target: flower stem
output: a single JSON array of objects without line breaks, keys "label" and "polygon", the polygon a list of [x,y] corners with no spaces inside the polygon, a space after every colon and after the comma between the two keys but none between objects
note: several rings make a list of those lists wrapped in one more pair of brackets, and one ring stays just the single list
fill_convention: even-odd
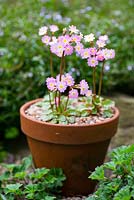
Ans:
[{"label": "flower stem", "polygon": [[53,105],[52,104],[50,92],[49,93],[49,100],[51,108],[52,112],[53,110]]},{"label": "flower stem", "polygon": [[54,99],[55,101],[55,105],[56,111],[58,111],[57,104],[57,92],[56,90]]},{"label": "flower stem", "polygon": [[68,110],[67,109],[69,99],[69,95],[68,94],[67,99],[64,111]]},{"label": "flower stem", "polygon": [[50,49],[50,68],[51,76],[53,76],[53,66],[52,53]]},{"label": "flower stem", "polygon": [[102,87],[102,82],[104,70],[104,66],[105,62],[103,62],[101,71],[100,75],[99,86],[98,94],[100,97],[101,93]]},{"label": "flower stem", "polygon": [[96,67],[94,67],[93,70],[93,94],[96,95]]},{"label": "flower stem", "polygon": [[60,82],[61,80],[61,79],[63,71],[63,65],[64,55],[64,51],[63,51],[61,59],[60,68]]},{"label": "flower stem", "polygon": [[63,74],[65,70],[66,61],[65,63],[65,57],[63,57]]}]

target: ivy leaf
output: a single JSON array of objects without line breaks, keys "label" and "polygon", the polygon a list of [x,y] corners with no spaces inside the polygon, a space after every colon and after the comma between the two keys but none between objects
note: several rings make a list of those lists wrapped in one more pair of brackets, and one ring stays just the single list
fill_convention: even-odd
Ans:
[{"label": "ivy leaf", "polygon": [[104,180],[105,179],[103,166],[99,166],[101,167],[96,167],[94,172],[92,172],[92,174],[88,177],[91,178],[93,180]]},{"label": "ivy leaf", "polygon": [[34,179],[34,178],[38,180],[39,179],[43,178],[44,176],[44,175],[48,174],[49,170],[50,169],[42,168],[39,168],[35,169],[34,173],[29,174],[30,179]]},{"label": "ivy leaf", "polygon": [[19,192],[19,188],[24,184],[17,183],[15,184],[7,184],[5,188],[5,194],[12,193],[18,194],[17,193]]},{"label": "ivy leaf", "polygon": [[115,169],[116,171],[116,163],[112,161],[104,164],[104,168],[110,169],[114,171]]},{"label": "ivy leaf", "polygon": [[131,195],[130,188],[129,186],[124,186],[126,187],[122,187],[114,196],[113,200],[130,200],[131,199]]}]

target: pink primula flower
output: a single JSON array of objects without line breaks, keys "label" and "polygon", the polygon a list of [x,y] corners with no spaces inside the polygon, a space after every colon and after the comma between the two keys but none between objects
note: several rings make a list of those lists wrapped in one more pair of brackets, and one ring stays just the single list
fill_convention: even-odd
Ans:
[{"label": "pink primula flower", "polygon": [[97,50],[94,46],[94,48],[89,48],[89,51],[91,56],[95,56],[97,52]]},{"label": "pink primula flower", "polygon": [[66,36],[60,36],[58,37],[58,41],[64,45],[65,47],[65,45],[69,45],[70,40],[71,42],[71,37],[68,35],[64,35]]},{"label": "pink primula flower", "polygon": [[56,25],[50,25],[50,27],[49,27],[51,32],[53,33],[59,30],[58,26]]},{"label": "pink primula flower", "polygon": [[85,80],[81,80],[80,83],[80,94],[82,95],[86,95],[87,92],[89,87],[87,82]]},{"label": "pink primula flower", "polygon": [[73,86],[75,82],[74,81],[73,77],[68,73],[65,75],[65,79],[67,86]]},{"label": "pink primula flower", "polygon": [[81,40],[82,39],[80,35],[72,35],[71,38],[71,42],[79,43]]},{"label": "pink primula flower", "polygon": [[71,55],[73,52],[73,47],[71,45],[67,45],[65,48],[64,53],[64,55]]},{"label": "pink primula flower", "polygon": [[98,65],[98,61],[96,57],[90,57],[88,60],[88,66],[92,67],[96,67]]},{"label": "pink primula flower", "polygon": [[52,77],[48,77],[46,80],[46,84],[48,89],[51,91],[55,90],[56,88],[56,79]]},{"label": "pink primula flower", "polygon": [[112,49],[106,49],[108,48],[102,50],[103,57],[104,55],[105,60],[112,59],[115,57],[115,51]]},{"label": "pink primula flower", "polygon": [[99,38],[99,40],[107,41],[108,40],[108,36],[106,35],[101,35]]},{"label": "pink primula flower", "polygon": [[86,95],[86,97],[90,97],[92,94],[92,90],[87,90]]},{"label": "pink primula flower", "polygon": [[58,81],[57,83],[57,87],[58,91],[62,93],[63,91],[64,93],[67,88],[66,82],[64,81]]},{"label": "pink primula flower", "polygon": [[97,52],[97,56],[96,57],[98,61],[103,61],[104,59],[103,53],[102,50],[100,50]]},{"label": "pink primula flower", "polygon": [[104,40],[97,40],[97,42],[96,43],[99,48],[104,48],[102,47],[106,46],[106,44]]},{"label": "pink primula flower", "polygon": [[83,49],[81,52],[81,55],[82,59],[85,59],[90,57],[90,53],[89,48],[85,48],[87,49]]},{"label": "pink primula flower", "polygon": [[69,91],[69,98],[73,99],[77,99],[78,97],[78,93],[77,89],[73,89]]},{"label": "pink primula flower", "polygon": [[83,44],[81,43],[77,43],[75,47],[75,49],[76,53],[81,54],[81,53],[83,49]]},{"label": "pink primula flower", "polygon": [[47,45],[49,45],[49,43],[51,39],[49,36],[46,35],[42,37],[42,42],[46,44]]}]

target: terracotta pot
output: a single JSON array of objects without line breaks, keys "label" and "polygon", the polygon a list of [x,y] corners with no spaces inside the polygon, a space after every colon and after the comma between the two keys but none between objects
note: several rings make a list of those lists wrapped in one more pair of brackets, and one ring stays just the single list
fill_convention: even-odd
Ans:
[{"label": "terracotta pot", "polygon": [[96,182],[92,181],[88,178],[89,172],[94,170],[98,166],[102,164],[104,160],[110,140],[115,135],[117,128],[119,116],[119,112],[117,108],[114,108],[115,115],[111,119],[92,125],[66,125],[52,124],[35,120],[29,116],[25,114],[25,110],[32,104],[41,100],[37,99],[29,102],[23,105],[20,110],[21,122],[21,127],[22,131],[26,134],[30,150],[32,154],[34,161],[36,167],[47,167],[49,168],[54,167],[58,167],[62,168],[67,178],[64,185],[63,190],[63,194],[68,196],[71,195],[86,195],[93,192]]}]

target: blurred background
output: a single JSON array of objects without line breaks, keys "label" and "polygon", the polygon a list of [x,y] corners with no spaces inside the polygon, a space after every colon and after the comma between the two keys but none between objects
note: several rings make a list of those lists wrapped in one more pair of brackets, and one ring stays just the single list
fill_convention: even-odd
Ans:
[{"label": "blurred background", "polygon": [[[50,75],[49,66],[49,52],[43,45],[38,34],[39,28],[44,25],[55,24],[62,28],[72,24],[77,26],[79,30],[85,34],[93,32],[97,37],[101,34],[106,34],[110,37],[109,47],[115,49],[116,53],[116,57],[111,61],[106,63],[105,68],[105,74],[103,84],[103,95],[109,96],[114,99],[121,112],[120,123],[118,133],[111,143],[111,147],[120,146],[118,145],[125,144],[134,143],[134,97],[134,92],[134,0],[82,0],[12,0],[0,0],[0,161],[4,158],[7,152],[17,154],[25,154],[25,150],[27,147],[25,140],[20,130],[19,113],[19,109],[22,104],[29,100],[44,96],[45,92],[44,82],[46,77]],[[68,56],[68,71],[72,71],[76,79],[83,78],[90,79],[91,72],[87,66],[87,64],[76,58],[76,56],[69,58]],[[55,75],[58,71],[59,67],[59,61],[54,56],[54,63]]]}]

